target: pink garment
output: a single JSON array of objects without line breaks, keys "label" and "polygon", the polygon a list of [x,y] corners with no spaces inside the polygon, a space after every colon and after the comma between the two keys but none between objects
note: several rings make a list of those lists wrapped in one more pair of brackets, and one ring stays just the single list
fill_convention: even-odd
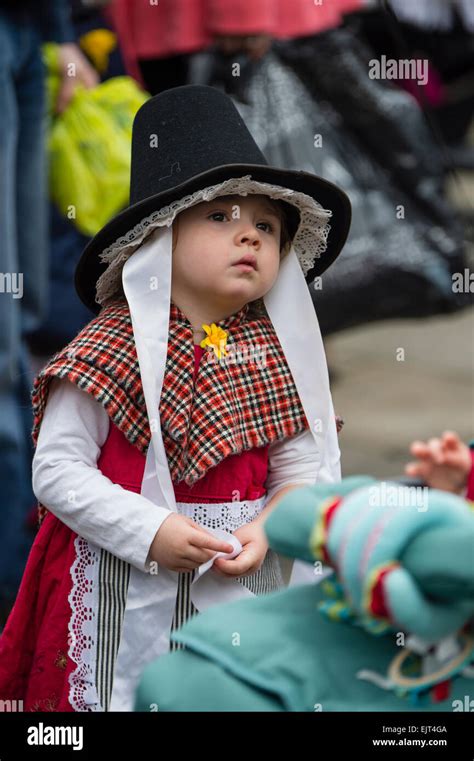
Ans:
[{"label": "pink garment", "polygon": [[474,501],[474,445],[471,449],[471,454],[472,466],[469,475],[468,474],[467,491],[466,498],[469,500]]},{"label": "pink garment", "polygon": [[208,12],[207,29],[213,34],[221,34],[237,35],[266,33],[275,38],[291,38],[312,35],[340,25],[344,14],[359,9],[365,0],[322,0],[320,4],[312,0],[233,0],[229,3],[225,0],[208,0]]},{"label": "pink garment", "polygon": [[397,80],[398,85],[411,94],[423,108],[426,101],[431,107],[436,108],[442,106],[446,99],[446,91],[441,78],[435,67],[428,60],[428,80],[426,85],[418,85],[417,80],[407,79],[401,79]]},{"label": "pink garment", "polygon": [[138,64],[138,60],[145,59],[164,58],[180,54],[188,54],[205,49],[213,42],[205,24],[207,0],[158,0],[157,4],[151,4],[150,0],[113,0],[103,11],[104,16],[116,31],[127,73],[143,84],[141,73]]},{"label": "pink garment", "polygon": [[364,4],[364,0],[322,0],[321,5],[315,4],[314,0],[279,0],[275,3],[276,11],[276,19],[273,34],[274,38],[294,38],[312,35],[337,27],[342,23],[344,14],[356,11]]},{"label": "pink garment", "polygon": [[141,81],[137,60],[169,57],[175,55],[192,53],[209,47],[213,42],[215,35],[249,35],[265,33],[275,38],[287,38],[311,35],[339,25],[344,14],[359,9],[366,0],[323,0],[320,5],[311,0],[159,0],[155,5],[148,0],[113,0],[103,12],[116,31],[128,73]]},{"label": "pink garment", "polygon": [[[274,35],[278,18],[278,7],[282,0],[233,0],[229,2],[225,0],[207,0],[206,17],[203,21],[210,35],[248,35],[264,33]],[[299,4],[300,0],[296,0],[295,5]]]}]

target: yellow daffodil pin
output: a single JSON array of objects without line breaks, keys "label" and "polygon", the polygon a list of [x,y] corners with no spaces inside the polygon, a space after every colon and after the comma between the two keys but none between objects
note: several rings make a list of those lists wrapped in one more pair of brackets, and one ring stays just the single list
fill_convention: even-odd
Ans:
[{"label": "yellow daffodil pin", "polygon": [[201,348],[205,348],[207,346],[211,346],[219,359],[220,359],[223,353],[224,357],[228,353],[225,348],[228,333],[214,323],[210,325],[202,324],[202,327],[207,335],[207,336],[200,344]]}]

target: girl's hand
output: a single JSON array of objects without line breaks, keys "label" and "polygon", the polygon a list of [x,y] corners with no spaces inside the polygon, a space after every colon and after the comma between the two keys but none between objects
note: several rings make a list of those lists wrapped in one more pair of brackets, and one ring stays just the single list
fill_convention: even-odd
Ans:
[{"label": "girl's hand", "polygon": [[232,545],[216,537],[201,526],[188,517],[173,513],[164,520],[151,545],[147,560],[152,560],[170,570],[181,572],[188,572],[206,562],[218,552],[230,552],[234,549]]},{"label": "girl's hand", "polygon": [[262,565],[269,546],[262,524],[256,521],[254,521],[241,527],[232,533],[239,539],[243,548],[240,554],[235,558],[231,559],[227,559],[220,557],[215,560],[213,565],[212,570],[219,575],[228,577],[245,576],[252,574],[259,570]]},{"label": "girl's hand", "polygon": [[426,443],[417,440],[410,445],[410,452],[417,458],[417,462],[409,462],[405,467],[405,473],[410,476],[421,477],[430,487],[458,494],[462,494],[467,484],[468,476],[472,466],[472,460],[469,447],[461,441],[456,433],[449,431],[445,431],[440,438],[432,438]]}]

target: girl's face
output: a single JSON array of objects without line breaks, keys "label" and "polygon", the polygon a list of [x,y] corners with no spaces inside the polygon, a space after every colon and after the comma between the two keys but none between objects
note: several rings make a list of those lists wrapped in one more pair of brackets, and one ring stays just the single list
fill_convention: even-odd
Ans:
[{"label": "girl's face", "polygon": [[[200,203],[180,213],[173,226],[172,299],[179,302],[207,303],[217,310],[235,312],[249,302],[260,298],[268,292],[277,278],[280,259],[280,239],[281,225],[278,210],[268,197],[261,195],[242,196],[234,195]],[[237,263],[244,257],[249,257],[250,264],[242,266]]]}]

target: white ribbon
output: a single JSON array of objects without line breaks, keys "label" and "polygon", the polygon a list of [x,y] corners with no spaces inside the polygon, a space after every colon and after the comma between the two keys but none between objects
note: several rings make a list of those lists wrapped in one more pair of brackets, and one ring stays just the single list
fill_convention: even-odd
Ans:
[{"label": "white ribbon", "polygon": [[[341,481],[340,456],[333,404],[330,389],[326,358],[319,324],[310,293],[293,246],[281,263],[278,277],[272,288],[264,297],[265,306],[281,345],[295,382],[296,388],[314,439],[318,454],[316,462],[317,470],[315,482],[336,482]],[[316,578],[313,565],[300,560],[294,560],[289,585],[319,582],[330,573],[328,569]]]}]

